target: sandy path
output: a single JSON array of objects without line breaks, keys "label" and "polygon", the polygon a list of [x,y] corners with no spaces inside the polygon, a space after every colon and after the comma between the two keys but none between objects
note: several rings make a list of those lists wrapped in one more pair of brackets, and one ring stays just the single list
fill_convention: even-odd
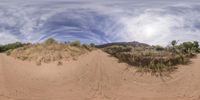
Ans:
[{"label": "sandy path", "polygon": [[57,66],[56,63],[48,64],[44,64],[41,66],[37,66],[33,63],[21,61],[14,59],[3,54],[0,54],[0,100],[200,100],[200,54],[197,58],[193,59],[191,64],[186,66],[180,66],[179,70],[175,72],[168,77],[157,77],[145,74],[143,75],[140,73],[136,73],[134,68],[128,68],[126,64],[122,63],[118,63],[117,59],[111,57],[107,54],[99,50],[97,50],[82,56],[76,61],[65,62],[62,66]]}]

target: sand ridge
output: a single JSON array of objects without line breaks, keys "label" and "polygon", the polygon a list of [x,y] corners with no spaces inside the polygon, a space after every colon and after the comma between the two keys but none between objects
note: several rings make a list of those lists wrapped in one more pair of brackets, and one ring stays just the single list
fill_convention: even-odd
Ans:
[{"label": "sand ridge", "polygon": [[45,64],[38,66],[31,62],[22,61],[9,57],[4,54],[0,54],[0,100],[199,100],[200,98],[200,66],[200,55],[193,59],[191,64],[183,66],[180,66],[178,70],[171,74],[167,77],[158,77],[146,74],[137,73],[135,68],[130,68],[127,64],[123,63],[119,63],[117,59],[100,50],[95,50],[87,54],[81,55],[77,61],[72,61],[64,62],[62,66],[59,66],[55,63]]}]

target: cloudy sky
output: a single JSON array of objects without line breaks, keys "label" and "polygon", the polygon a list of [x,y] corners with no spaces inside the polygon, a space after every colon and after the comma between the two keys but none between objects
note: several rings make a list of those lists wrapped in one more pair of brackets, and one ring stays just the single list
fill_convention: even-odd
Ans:
[{"label": "cloudy sky", "polygon": [[191,40],[195,40],[200,41],[200,0],[70,0],[5,0],[1,0],[0,5],[0,44],[9,43],[18,41],[25,42],[41,42],[51,37],[52,37],[60,41],[69,41],[80,40],[81,42],[88,43],[93,42],[99,44],[111,42],[124,41],[137,41],[152,44],[166,45],[172,40],[186,41]]}]

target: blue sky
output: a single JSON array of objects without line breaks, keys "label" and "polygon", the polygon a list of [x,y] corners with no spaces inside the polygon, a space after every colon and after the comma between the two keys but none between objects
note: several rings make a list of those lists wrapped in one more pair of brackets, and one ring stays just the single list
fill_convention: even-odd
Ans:
[{"label": "blue sky", "polygon": [[186,41],[195,40],[200,41],[200,0],[131,0],[114,0],[110,1],[106,0],[66,0],[2,0],[0,3],[0,44],[4,44],[18,41],[25,42],[42,42],[48,38],[52,37],[60,41],[69,41],[80,40],[81,42],[88,43],[93,42],[98,44],[110,42],[125,41],[137,41],[152,44],[166,45],[172,40]]}]

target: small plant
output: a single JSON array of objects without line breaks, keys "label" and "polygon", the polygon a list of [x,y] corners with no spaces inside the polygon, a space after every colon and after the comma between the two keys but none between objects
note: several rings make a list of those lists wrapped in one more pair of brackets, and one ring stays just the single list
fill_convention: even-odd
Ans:
[{"label": "small plant", "polygon": [[6,50],[6,55],[10,56],[9,55],[11,54],[12,50],[8,50],[7,52]]},{"label": "small plant", "polygon": [[40,66],[42,64],[41,61],[36,61],[36,65]]},{"label": "small plant", "polygon": [[63,64],[61,61],[58,61],[57,65],[60,66]]}]

